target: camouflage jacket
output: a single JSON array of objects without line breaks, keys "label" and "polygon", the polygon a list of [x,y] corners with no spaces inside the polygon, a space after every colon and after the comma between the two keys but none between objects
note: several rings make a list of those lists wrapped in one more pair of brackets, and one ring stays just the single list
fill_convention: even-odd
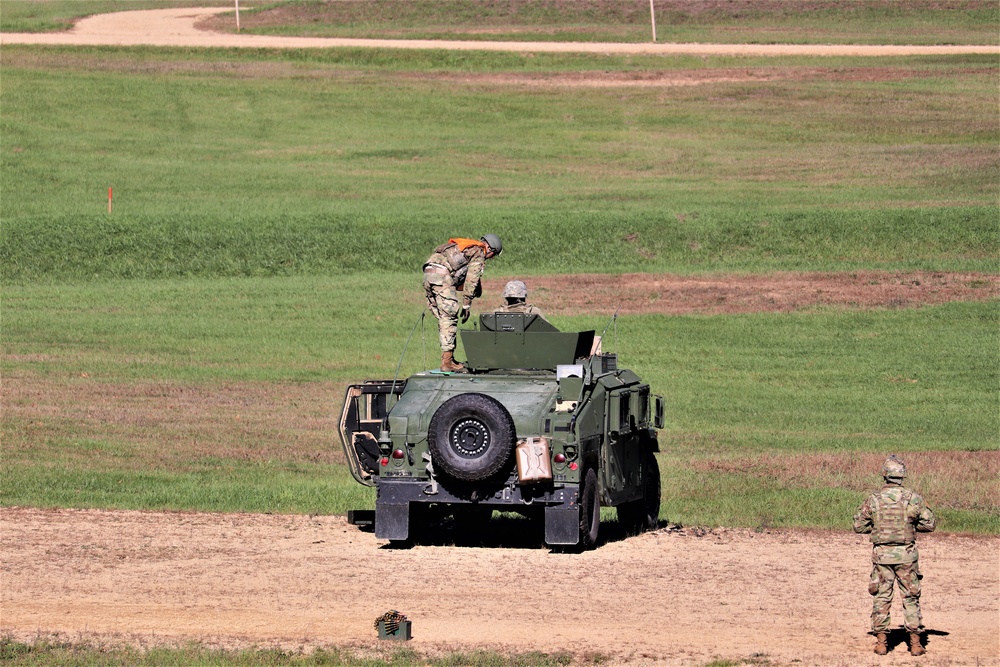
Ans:
[{"label": "camouflage jacket", "polygon": [[480,280],[485,267],[485,251],[481,245],[471,245],[462,250],[459,245],[450,240],[449,242],[438,246],[424,264],[424,272],[430,267],[442,269],[447,271],[456,290],[462,292],[463,300],[463,305],[471,305],[472,301],[482,294]]},{"label": "camouflage jacket", "polygon": [[887,483],[883,488],[871,494],[857,510],[853,519],[853,528],[856,533],[871,534],[873,546],[873,562],[879,564],[897,564],[913,562],[918,558],[915,542],[915,532],[932,532],[936,526],[936,517],[920,495],[900,485]]},{"label": "camouflage jacket", "polygon": [[530,304],[524,303],[509,304],[505,303],[504,304],[496,308],[495,312],[506,313],[522,313],[532,315],[532,314],[544,317],[540,309]]}]

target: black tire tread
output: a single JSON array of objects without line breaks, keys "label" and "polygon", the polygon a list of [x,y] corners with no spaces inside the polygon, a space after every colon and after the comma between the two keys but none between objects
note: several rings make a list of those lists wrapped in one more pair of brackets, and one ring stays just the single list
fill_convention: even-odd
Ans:
[{"label": "black tire tread", "polygon": [[580,537],[579,546],[583,551],[595,548],[599,539],[600,517],[600,496],[599,492],[597,474],[594,468],[590,467],[585,472],[581,479],[580,494]]},{"label": "black tire tread", "polygon": [[[428,430],[428,445],[436,469],[448,476],[461,481],[476,482],[492,478],[505,469],[512,458],[516,433],[512,418],[501,403],[488,395],[476,393],[467,393],[454,396],[443,403],[432,416]],[[490,431],[490,445],[481,457],[474,459],[462,459],[449,447],[449,431],[456,421],[468,417],[478,418]]]}]

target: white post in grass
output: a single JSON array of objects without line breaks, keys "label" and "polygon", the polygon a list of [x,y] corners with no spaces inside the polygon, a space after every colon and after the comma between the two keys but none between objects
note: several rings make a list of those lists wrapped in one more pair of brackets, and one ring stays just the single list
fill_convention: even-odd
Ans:
[{"label": "white post in grass", "polygon": [[655,19],[654,4],[654,0],[650,0],[650,10],[652,30],[652,41],[655,42],[657,41]]},{"label": "white post in grass", "polygon": [[237,32],[240,32],[240,23],[239,4],[239,0],[235,0],[236,20]]}]

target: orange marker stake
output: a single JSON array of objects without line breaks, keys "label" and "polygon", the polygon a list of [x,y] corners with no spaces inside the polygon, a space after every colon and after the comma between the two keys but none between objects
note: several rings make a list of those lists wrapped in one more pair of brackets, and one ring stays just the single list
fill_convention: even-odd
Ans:
[{"label": "orange marker stake", "polygon": [[108,187],[108,213],[111,214],[112,210],[112,187]]}]

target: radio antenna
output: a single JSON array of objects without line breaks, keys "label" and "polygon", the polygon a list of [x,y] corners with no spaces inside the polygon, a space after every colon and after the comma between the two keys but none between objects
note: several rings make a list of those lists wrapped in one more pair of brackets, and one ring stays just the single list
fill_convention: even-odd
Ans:
[{"label": "radio antenna", "polygon": [[605,334],[607,330],[613,323],[615,324],[614,335],[615,349],[617,349],[617,330],[616,321],[620,310],[620,306],[619,306],[605,327],[601,334],[601,340],[603,341]]},{"label": "radio antenna", "polygon": [[422,323],[426,313],[421,311],[421,314],[413,326],[404,346],[399,359],[391,388],[393,394],[403,359],[412,336],[418,325]]}]

